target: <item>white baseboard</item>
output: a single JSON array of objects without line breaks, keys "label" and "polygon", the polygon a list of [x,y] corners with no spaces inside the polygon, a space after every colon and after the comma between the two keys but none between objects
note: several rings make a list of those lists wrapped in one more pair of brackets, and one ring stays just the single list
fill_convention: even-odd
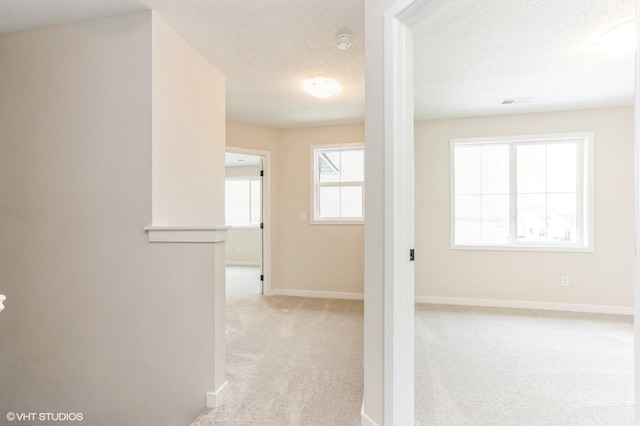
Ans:
[{"label": "white baseboard", "polygon": [[230,260],[232,261],[225,261],[225,265],[230,266],[260,266],[260,262],[258,261],[236,261]]},{"label": "white baseboard", "polygon": [[595,305],[559,303],[510,300],[488,299],[461,298],[417,296],[415,296],[415,303],[471,306],[490,307],[527,309],[545,310],[575,312],[611,314],[633,315],[634,311],[633,307]]},{"label": "white baseboard", "polygon": [[378,424],[376,423],[367,416],[364,411],[364,400],[363,403],[361,411],[361,426],[378,426]]},{"label": "white baseboard", "polygon": [[228,381],[225,381],[218,389],[217,391],[213,392],[206,392],[206,408],[213,408],[218,406],[222,403],[228,392]]},{"label": "white baseboard", "polygon": [[361,293],[333,292],[319,291],[295,290],[289,289],[272,289],[266,294],[269,296],[275,295],[286,296],[308,297],[315,298],[343,299],[354,300],[364,300],[364,295]]}]

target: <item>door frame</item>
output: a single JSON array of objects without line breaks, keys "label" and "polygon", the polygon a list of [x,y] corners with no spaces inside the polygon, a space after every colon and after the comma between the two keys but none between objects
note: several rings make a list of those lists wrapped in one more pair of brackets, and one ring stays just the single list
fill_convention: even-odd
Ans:
[{"label": "door frame", "polygon": [[226,146],[225,152],[232,153],[249,155],[261,157],[263,161],[262,168],[264,172],[263,180],[262,207],[262,222],[265,226],[262,230],[262,274],[264,275],[263,288],[263,295],[271,295],[271,232],[272,228],[271,219],[271,152],[237,147]]},{"label": "door frame", "polygon": [[[446,4],[449,0],[397,0],[384,14],[384,84],[385,204],[385,242],[384,321],[384,423],[388,425],[413,424],[415,416],[414,389],[414,290],[412,265],[407,265],[404,252],[412,243],[413,220],[405,223],[413,206],[413,194],[407,197],[401,183],[412,189],[414,184],[413,171],[405,166],[413,164],[413,132],[414,126],[413,103],[413,45],[412,28],[426,16]],[[636,243],[634,286],[634,343],[635,419],[640,418],[640,249]],[[635,229],[636,241],[640,230],[640,90],[640,54],[636,53],[636,84],[634,110],[635,184]],[[636,28],[640,28],[640,0],[636,0]],[[408,286],[406,279],[412,280]]]}]

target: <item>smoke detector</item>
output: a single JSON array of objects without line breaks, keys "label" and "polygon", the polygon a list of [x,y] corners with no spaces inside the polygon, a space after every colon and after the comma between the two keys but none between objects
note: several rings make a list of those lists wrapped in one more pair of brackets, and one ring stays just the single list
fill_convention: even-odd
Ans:
[{"label": "smoke detector", "polygon": [[352,35],[345,33],[346,34],[341,34],[336,37],[336,42],[338,49],[342,50],[346,50],[349,49],[352,43]]},{"label": "smoke detector", "polygon": [[502,105],[506,105],[521,104],[528,103],[531,98],[512,98],[508,99],[504,99],[499,103]]}]

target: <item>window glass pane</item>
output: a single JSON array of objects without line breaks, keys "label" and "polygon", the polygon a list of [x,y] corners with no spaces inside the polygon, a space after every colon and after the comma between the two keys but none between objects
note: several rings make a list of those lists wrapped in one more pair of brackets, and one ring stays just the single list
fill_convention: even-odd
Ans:
[{"label": "window glass pane", "polygon": [[509,146],[505,145],[490,145],[482,148],[481,168],[482,184],[482,194],[508,194],[510,186],[510,163]]},{"label": "window glass pane", "polygon": [[482,234],[481,211],[481,196],[477,195],[461,195],[455,197],[455,244],[471,244],[481,242]]},{"label": "window glass pane", "polygon": [[547,147],[547,191],[550,193],[574,193],[576,190],[576,182],[577,162],[576,143],[564,143],[560,144],[549,144]]},{"label": "window glass pane", "polygon": [[510,204],[509,195],[486,195],[482,197],[482,242],[496,244],[506,244],[510,242]]},{"label": "window glass pane", "polygon": [[225,182],[225,222],[227,225],[240,226],[259,226],[261,218],[261,183],[259,179],[246,179],[238,178],[236,179],[227,179]]},{"label": "window glass pane", "polygon": [[340,191],[341,187],[320,187],[318,200],[319,206],[319,211],[320,217],[329,218],[336,218],[340,216],[340,198],[341,200]]},{"label": "window glass pane", "polygon": [[251,186],[251,202],[254,203],[258,203],[258,205],[261,201],[261,184],[260,180],[251,180],[250,184]]},{"label": "window glass pane", "polygon": [[236,200],[235,187],[236,189],[235,181],[225,181],[225,224],[231,224],[235,223],[236,219]]},{"label": "window glass pane", "polygon": [[548,241],[556,243],[573,243],[577,242],[577,211],[576,198],[575,194],[551,194],[547,196],[548,210],[547,224],[548,232]]},{"label": "window glass pane", "polygon": [[517,200],[517,242],[534,242],[547,241],[547,214],[546,195],[542,194],[526,195],[518,195]]},{"label": "window glass pane", "polygon": [[455,168],[455,195],[481,194],[481,147],[471,146],[461,146],[454,149],[455,156],[454,160]]},{"label": "window glass pane", "polygon": [[357,150],[345,150],[341,152],[341,182],[355,182],[364,181],[364,151],[361,149]]},{"label": "window glass pane", "polygon": [[340,151],[316,151],[316,155],[318,178],[318,182],[340,182]]},{"label": "window glass pane", "polygon": [[251,225],[258,226],[261,221],[261,181],[256,179],[251,181],[251,207],[250,205],[251,213]]},{"label": "window glass pane", "polygon": [[546,193],[546,145],[542,144],[539,145],[529,145],[517,146],[517,190],[518,194]]},{"label": "window glass pane", "polygon": [[341,187],[341,217],[346,218],[357,218],[363,216],[362,207],[362,187],[358,186]]},{"label": "window glass pane", "polygon": [[247,203],[237,203],[236,218],[236,225],[248,225],[251,223],[250,218],[250,203],[246,202]]},{"label": "window glass pane", "polygon": [[236,180],[236,187],[235,191],[236,193],[236,199],[238,203],[250,203],[250,180]]}]

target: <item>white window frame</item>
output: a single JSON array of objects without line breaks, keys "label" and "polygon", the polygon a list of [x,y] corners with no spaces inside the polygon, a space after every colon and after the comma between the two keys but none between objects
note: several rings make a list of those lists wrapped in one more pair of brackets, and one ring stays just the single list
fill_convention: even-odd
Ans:
[{"label": "white window frame", "polygon": [[[365,208],[364,204],[365,200],[365,184],[364,177],[362,181],[346,182],[317,182],[317,170],[316,151],[362,149],[364,154],[364,143],[346,143],[342,144],[337,144],[315,145],[310,146],[310,155],[311,185],[310,192],[311,196],[310,223],[313,224],[336,225],[364,225],[364,220]],[[318,200],[319,194],[318,187],[328,187],[329,186],[337,187],[350,186],[361,186],[363,191],[362,204],[362,217],[358,218],[320,218],[319,213],[319,205]]]},{"label": "white window frame", "polygon": [[[529,251],[570,252],[594,252],[594,244],[593,178],[594,174],[593,159],[593,132],[572,132],[566,133],[472,138],[450,138],[450,249],[465,250]],[[516,144],[562,143],[563,141],[582,139],[579,154],[583,159],[577,171],[577,204],[583,210],[578,212],[577,224],[578,242],[571,244],[551,244],[547,242],[536,243],[530,242],[520,242],[514,237],[516,224],[515,211],[517,211],[515,190],[517,175],[515,168],[515,150],[511,148],[511,177],[510,181],[511,223],[512,244],[456,244],[455,239],[455,148],[461,145]]]},{"label": "white window frame", "polygon": [[[262,205],[264,198],[263,194],[261,194],[260,201],[260,216],[258,225],[246,225],[228,224],[226,221],[226,211],[225,214],[225,226],[230,226],[231,228],[254,229],[260,229],[260,224],[263,220],[262,215],[263,209]],[[240,181],[244,180],[251,181],[259,181],[263,178],[259,176],[230,176],[225,178],[225,192],[226,190],[226,181]],[[252,207],[252,202],[250,197],[250,205],[249,210],[251,215]],[[261,184],[261,193],[264,189],[262,183]],[[249,186],[251,189],[251,182]]]}]

